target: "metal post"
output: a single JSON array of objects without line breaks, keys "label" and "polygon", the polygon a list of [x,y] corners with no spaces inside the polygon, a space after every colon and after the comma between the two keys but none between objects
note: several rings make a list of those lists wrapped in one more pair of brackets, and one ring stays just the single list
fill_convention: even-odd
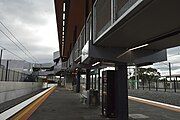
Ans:
[{"label": "metal post", "polygon": [[17,72],[17,81],[19,81],[19,72]]},{"label": "metal post", "polygon": [[[169,73],[170,83],[170,87],[172,87],[171,85],[172,81],[171,68],[171,63],[169,61]],[[170,89],[172,88],[168,88]],[[167,81],[166,80],[166,82],[167,82]]]},{"label": "metal post", "polygon": [[65,74],[66,73],[62,74],[61,78],[64,74],[64,80],[63,78],[64,83],[64,87],[66,87],[66,83]]},{"label": "metal post", "polygon": [[90,69],[86,69],[86,90],[89,90],[90,88]]},{"label": "metal post", "polygon": [[19,75],[19,80],[21,83],[21,79],[22,75],[21,72],[17,73],[19,74],[18,77]]},{"label": "metal post", "polygon": [[[105,107],[104,102],[104,86],[105,88],[104,84],[105,82],[104,78],[105,80],[104,75],[102,72],[102,106],[101,104],[102,108],[101,110],[103,110],[101,112],[103,116],[105,115],[104,112],[104,105]],[[107,77],[107,76],[106,75],[106,77]],[[106,82],[107,82],[107,81],[106,80]]]},{"label": "metal post", "polygon": [[138,89],[138,72],[137,74],[138,69],[136,65],[135,68],[135,89]]},{"label": "metal post", "polygon": [[0,66],[1,68],[2,58],[3,48],[2,50],[1,48],[0,59]]},{"label": "metal post", "polygon": [[20,75],[19,80],[21,83],[22,74],[23,73],[19,72],[19,77]]},{"label": "metal post", "polygon": [[21,73],[21,80],[23,83],[24,79],[24,73]]},{"label": "metal post", "polygon": [[177,78],[179,77],[176,77],[176,89],[178,89],[178,81]]},{"label": "metal post", "polygon": [[176,79],[174,77],[174,92],[176,92]]},{"label": "metal post", "polygon": [[150,81],[150,80],[148,80],[148,86],[150,91],[151,89],[150,86],[151,88]]},{"label": "metal post", "polygon": [[9,60],[7,60],[6,67],[6,72],[5,81],[7,81],[8,73]]},{"label": "metal post", "polygon": [[171,81],[171,63],[169,61],[169,71],[170,83]]},{"label": "metal post", "polygon": [[3,80],[4,70],[4,66],[2,69],[1,80],[2,82]]},{"label": "metal post", "polygon": [[96,81],[97,77],[95,72],[95,83],[94,81],[95,91],[96,89],[96,85],[97,79]]},{"label": "metal post", "polygon": [[9,68],[8,73],[8,81],[10,81],[10,76],[11,70]]},{"label": "metal post", "polygon": [[128,93],[127,80],[128,82],[127,75],[127,64],[125,63],[116,63],[116,67],[115,80],[115,104],[116,110],[117,120],[128,120]]},{"label": "metal post", "polygon": [[158,80],[156,78],[156,91],[158,91]]},{"label": "metal post", "polygon": [[39,75],[35,76],[38,78],[36,79],[38,83],[39,81]]},{"label": "metal post", "polygon": [[14,82],[15,71],[13,71],[13,80]]},{"label": "metal post", "polygon": [[61,86],[62,85],[61,74],[61,72],[59,78],[58,86]]},{"label": "metal post", "polygon": [[164,90],[166,93],[166,82],[167,76],[165,80],[164,78]]},{"label": "metal post", "polygon": [[80,70],[78,70],[77,75],[77,80],[76,93],[79,93],[80,91],[80,79],[81,73],[80,75]]},{"label": "metal post", "polygon": [[98,102],[100,106],[100,95],[101,97],[100,92],[100,84],[101,86],[100,82],[101,84],[100,80],[101,76],[100,78],[100,69],[98,69],[98,87],[99,99],[98,97],[99,102]]},{"label": "metal post", "polygon": [[143,87],[143,91],[144,89],[144,78],[142,81]]}]

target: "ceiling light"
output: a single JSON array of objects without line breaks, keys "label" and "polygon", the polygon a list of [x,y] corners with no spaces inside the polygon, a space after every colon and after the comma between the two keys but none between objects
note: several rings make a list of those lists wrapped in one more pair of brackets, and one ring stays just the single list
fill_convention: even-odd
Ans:
[{"label": "ceiling light", "polygon": [[92,65],[93,66],[95,66],[99,64],[101,62],[97,62]]},{"label": "ceiling light", "polygon": [[140,46],[129,49],[129,51],[131,51],[145,47],[149,45],[150,44],[143,44],[145,45],[140,45]]},{"label": "ceiling light", "polygon": [[135,50],[148,46],[150,44],[143,44],[145,45],[141,45],[130,49],[121,54],[116,57],[117,58],[119,58],[123,56],[129,52]]}]

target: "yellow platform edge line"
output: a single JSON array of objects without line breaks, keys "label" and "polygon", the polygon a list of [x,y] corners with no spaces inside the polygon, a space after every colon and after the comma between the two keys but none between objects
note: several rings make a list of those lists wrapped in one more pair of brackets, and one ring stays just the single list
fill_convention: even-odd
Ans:
[{"label": "yellow platform edge line", "polygon": [[150,102],[149,102],[142,100],[135,99],[131,97],[128,97],[128,99],[134,101],[145,104],[152,106],[153,106],[164,109],[176,112],[180,112],[180,110],[175,108],[170,107],[163,105]]},{"label": "yellow platform edge line", "polygon": [[56,86],[54,86],[54,87],[42,96],[26,107],[9,119],[12,120],[27,120],[33,113],[33,111],[34,113],[36,109],[48,98],[50,94],[52,94],[56,88]]}]

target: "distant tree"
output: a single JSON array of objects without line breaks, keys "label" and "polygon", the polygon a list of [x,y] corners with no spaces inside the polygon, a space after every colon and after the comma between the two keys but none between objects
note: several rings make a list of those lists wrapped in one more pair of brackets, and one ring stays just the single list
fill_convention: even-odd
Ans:
[{"label": "distant tree", "polygon": [[[143,80],[144,82],[153,81],[159,80],[160,76],[161,76],[159,72],[158,73],[157,69],[151,68],[139,68],[138,71],[138,75],[139,79]],[[133,73],[133,76],[129,79],[135,79],[135,75]]]}]

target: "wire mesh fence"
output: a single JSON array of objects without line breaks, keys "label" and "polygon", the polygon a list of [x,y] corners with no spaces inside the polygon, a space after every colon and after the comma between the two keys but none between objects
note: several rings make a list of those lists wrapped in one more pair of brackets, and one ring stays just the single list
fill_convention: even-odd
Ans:
[{"label": "wire mesh fence", "polygon": [[0,70],[0,81],[12,81],[19,82],[17,81],[21,82],[28,81],[28,80],[31,76],[31,75],[23,73],[18,71],[7,69],[3,67],[1,67]]},{"label": "wire mesh fence", "polygon": [[137,80],[130,80],[128,81],[128,85],[129,89],[135,89],[150,90],[162,91],[167,92],[165,91],[174,92],[180,92],[180,80],[176,78],[175,78],[171,80],[166,79],[153,81]]}]

